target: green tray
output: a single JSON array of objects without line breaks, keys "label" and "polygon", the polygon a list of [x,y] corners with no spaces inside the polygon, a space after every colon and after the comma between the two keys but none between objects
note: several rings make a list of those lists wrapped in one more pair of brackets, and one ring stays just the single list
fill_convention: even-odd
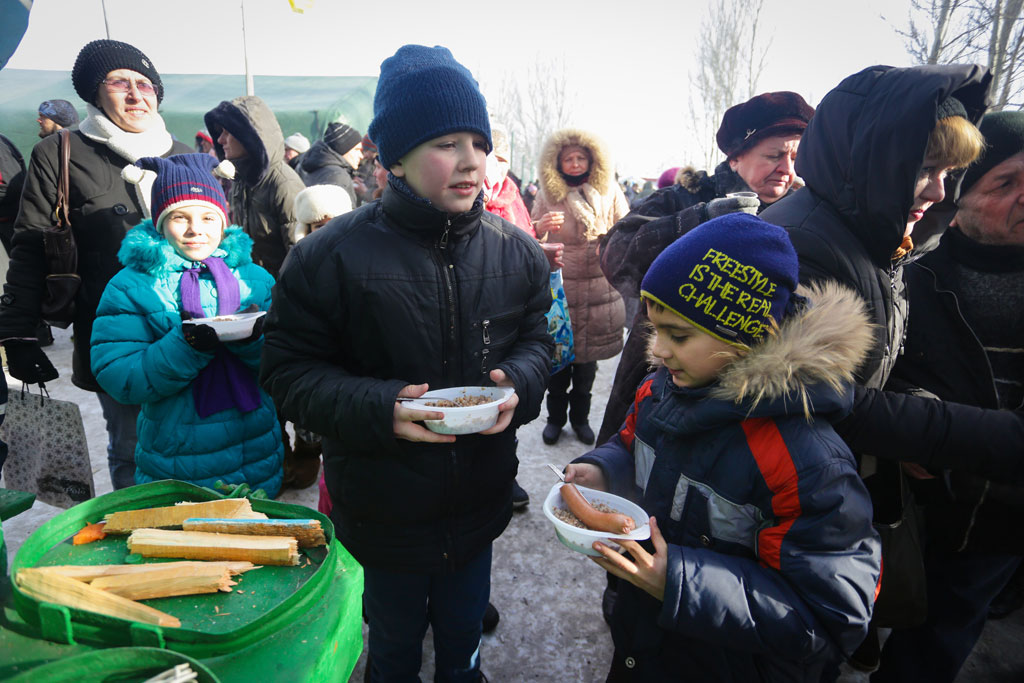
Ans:
[{"label": "green tray", "polygon": [[90,652],[48,663],[9,679],[7,683],[81,683],[85,681],[92,683],[138,683],[186,662],[197,675],[196,683],[221,683],[212,671],[197,660],[175,652],[152,648],[112,648],[107,650]]},{"label": "green tray", "polygon": [[[212,668],[226,681],[237,668],[262,678],[277,667],[277,657],[288,661],[293,675],[306,671],[300,680],[345,680],[362,648],[361,619],[362,568],[336,540],[330,519],[306,507],[254,499],[253,509],[278,519],[318,518],[329,542],[327,547],[301,549],[299,567],[264,566],[233,578],[238,582],[231,593],[163,598],[144,602],[181,619],[181,628],[160,627],[36,601],[13,587],[12,604],[20,620],[36,635],[52,644],[105,648],[131,646],[165,648],[211,663]],[[80,504],[46,522],[23,543],[10,567],[12,579],[21,568],[62,564],[119,564],[127,559],[126,536],[111,536],[90,544],[74,547],[70,538],[85,525],[115,511],[172,505],[181,501],[198,502],[223,498],[213,491],[179,481],[160,481],[120,490]],[[0,679],[4,672],[4,654],[0,652]],[[226,676],[217,659],[230,670]],[[17,630],[0,622],[0,629]]]}]

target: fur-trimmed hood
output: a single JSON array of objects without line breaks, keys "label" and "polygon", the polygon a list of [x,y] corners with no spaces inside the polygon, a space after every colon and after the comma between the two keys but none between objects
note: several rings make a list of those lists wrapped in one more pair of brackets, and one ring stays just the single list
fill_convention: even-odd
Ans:
[{"label": "fur-trimmed hood", "polygon": [[592,158],[588,183],[603,195],[609,186],[615,183],[613,165],[605,144],[596,135],[579,129],[567,128],[555,132],[546,141],[542,150],[539,163],[540,175],[540,188],[552,205],[563,202],[571,189],[560,174],[558,164],[558,155],[563,148],[569,145],[577,145],[588,150]]},{"label": "fur-trimmed hood", "polygon": [[866,356],[875,339],[863,300],[852,290],[830,280],[797,287],[797,293],[809,300],[806,307],[785,319],[773,334],[728,366],[707,392],[708,397],[731,406],[730,412],[740,412],[749,417],[800,414],[809,418],[816,413],[846,412],[851,398],[848,389],[854,380],[854,372]]},{"label": "fur-trimmed hood", "polygon": [[[193,262],[182,257],[174,248],[154,227],[151,219],[146,219],[128,232],[122,242],[118,255],[119,261],[126,267],[158,277],[185,270],[193,266]],[[251,255],[253,243],[250,237],[238,226],[230,226],[225,229],[223,238],[219,246],[212,255],[222,258],[229,268],[237,268],[252,262]]]}]

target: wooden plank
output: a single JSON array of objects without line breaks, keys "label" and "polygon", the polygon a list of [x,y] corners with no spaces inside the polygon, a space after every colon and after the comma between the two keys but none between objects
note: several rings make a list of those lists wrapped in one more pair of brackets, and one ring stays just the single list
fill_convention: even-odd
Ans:
[{"label": "wooden plank", "polygon": [[156,570],[143,573],[114,575],[97,578],[91,584],[93,588],[104,590],[131,600],[142,600],[155,598],[197,594],[214,593],[221,591],[229,592],[236,583],[230,579],[230,571],[221,563],[197,563],[193,566]]},{"label": "wooden plank", "polygon": [[127,542],[130,552],[149,557],[163,557],[202,560],[233,560],[272,565],[298,565],[297,540],[292,537],[270,536],[259,536],[151,529],[138,529],[133,531]]},{"label": "wooden plank", "polygon": [[90,566],[64,565],[36,567],[36,570],[56,573],[85,582],[90,582],[98,578],[108,576],[118,576],[128,574],[140,574],[167,569],[176,569],[197,566],[219,566],[227,569],[234,576],[260,567],[248,561],[216,561],[212,562],[190,561],[175,562],[140,564],[96,565]]},{"label": "wooden plank", "polygon": [[300,547],[322,546],[326,544],[326,539],[319,521],[314,519],[272,519],[268,520],[195,518],[185,520],[182,525],[183,530],[249,535],[272,536],[290,536],[296,538]]},{"label": "wooden plank", "polygon": [[35,600],[63,605],[73,608],[107,615],[127,620],[178,628],[181,624],[178,618],[148,606],[93,587],[89,584],[52,572],[46,572],[34,569],[22,569],[17,573],[16,582],[20,590]]},{"label": "wooden plank", "polygon": [[179,503],[172,506],[115,512],[107,517],[105,533],[127,533],[138,528],[161,528],[180,527],[185,519],[200,517],[211,517],[241,519],[268,519],[265,514],[252,511],[250,500],[243,498],[236,498],[196,503]]}]

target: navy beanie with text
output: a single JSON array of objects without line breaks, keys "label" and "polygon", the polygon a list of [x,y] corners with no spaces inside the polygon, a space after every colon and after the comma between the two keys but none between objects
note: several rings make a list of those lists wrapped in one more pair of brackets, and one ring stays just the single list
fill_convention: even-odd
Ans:
[{"label": "navy beanie with text", "polygon": [[791,303],[798,283],[799,268],[798,257],[785,229],[744,213],[733,213],[703,223],[675,241],[657,257],[642,280],[641,296],[659,304],[713,337],[735,346],[751,346],[763,340],[766,333],[784,318]]}]

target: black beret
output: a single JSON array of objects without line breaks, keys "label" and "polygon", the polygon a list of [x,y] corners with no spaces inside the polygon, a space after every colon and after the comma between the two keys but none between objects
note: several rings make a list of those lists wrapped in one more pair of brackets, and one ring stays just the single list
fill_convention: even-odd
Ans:
[{"label": "black beret", "polygon": [[89,104],[97,105],[97,89],[109,72],[119,69],[128,69],[140,73],[152,82],[156,89],[157,102],[162,102],[163,94],[162,83],[159,74],[146,55],[132,45],[114,40],[100,39],[86,44],[78,54],[72,72],[72,83],[78,95]]},{"label": "black beret", "polygon": [[814,113],[814,109],[797,93],[786,91],[779,91],[760,94],[743,103],[735,105],[726,111],[716,137],[719,148],[731,159],[753,146],[766,137],[788,133],[802,134]]}]

